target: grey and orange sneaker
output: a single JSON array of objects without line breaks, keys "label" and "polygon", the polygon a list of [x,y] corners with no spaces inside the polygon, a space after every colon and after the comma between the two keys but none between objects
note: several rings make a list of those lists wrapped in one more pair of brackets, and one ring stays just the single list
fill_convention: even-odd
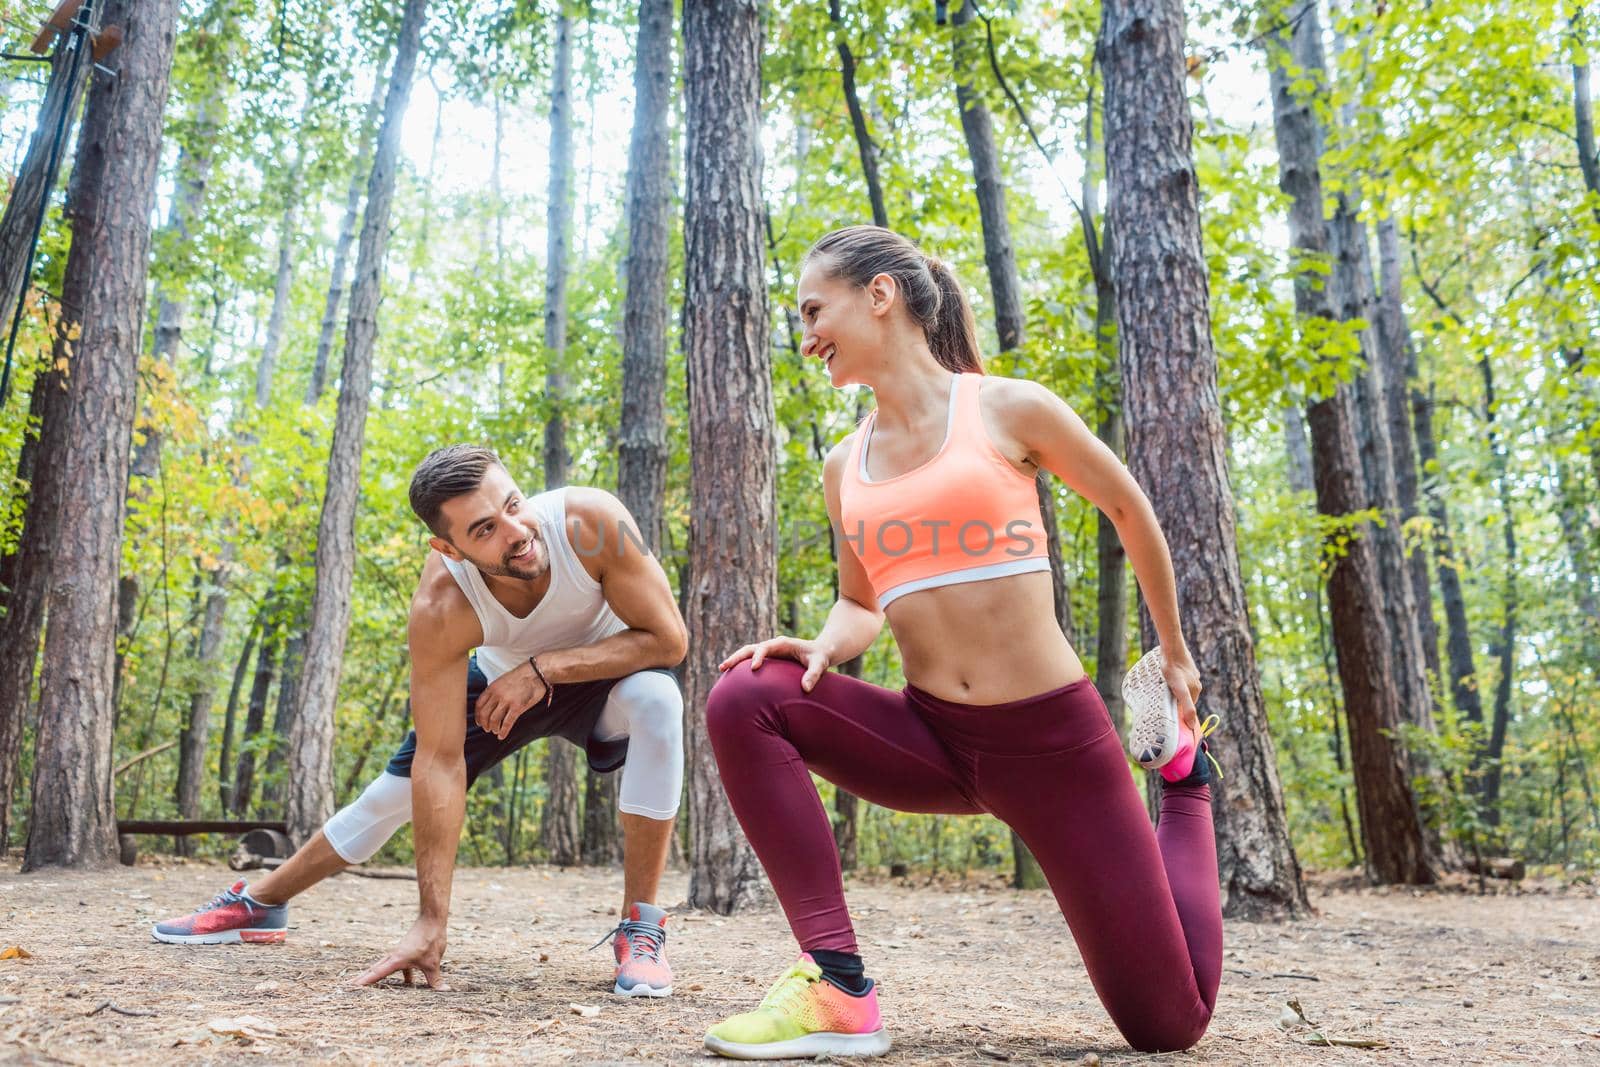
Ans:
[{"label": "grey and orange sneaker", "polygon": [[287,939],[287,905],[265,905],[250,897],[245,881],[240,880],[191,914],[159,923],[152,928],[152,937],[157,941],[176,944],[280,943]]},{"label": "grey and orange sneaker", "polygon": [[594,947],[611,940],[616,960],[616,968],[613,992],[618,995],[632,997],[666,997],[672,992],[672,973],[664,952],[667,914],[660,908],[648,903],[635,903],[610,934]]}]

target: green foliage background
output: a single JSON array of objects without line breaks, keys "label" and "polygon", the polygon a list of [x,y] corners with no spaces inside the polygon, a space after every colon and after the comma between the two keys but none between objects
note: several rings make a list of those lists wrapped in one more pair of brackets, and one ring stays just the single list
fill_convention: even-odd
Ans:
[{"label": "green foliage background", "polygon": [[[1447,797],[1433,798],[1443,817],[1531,861],[1591,868],[1600,858],[1597,619],[1584,616],[1577,568],[1600,558],[1600,365],[1589,357],[1597,320],[1600,199],[1586,192],[1577,167],[1571,64],[1584,60],[1593,34],[1550,0],[1441,0],[1334,10],[1339,41],[1323,178],[1329,193],[1352,190],[1368,223],[1392,211],[1404,240],[1406,305],[1439,440],[1439,462],[1424,473],[1447,497],[1482,692],[1492,695],[1499,666],[1489,652],[1506,605],[1500,479],[1505,479],[1518,541],[1519,624],[1501,825],[1484,828]],[[139,581],[117,723],[119,762],[175,737],[204,670],[217,673],[206,806],[217,812],[216,763],[232,672],[267,612],[286,626],[306,610],[342,339],[321,401],[304,402],[343,201],[374,69],[397,16],[387,4],[184,3],[157,222],[166,219],[182,148],[212,156],[211,178],[189,242],[162,228],[153,246],[151,291],[188,302],[183,341],[173,365],[143,360],[143,433],[164,435],[160,471],[133,495],[122,568]],[[621,174],[580,172],[568,349],[551,357],[541,347],[543,182],[492,192],[488,175],[467,193],[438,188],[432,159],[407,156],[397,190],[363,473],[353,622],[337,714],[339,799],[351,799],[406,730],[404,618],[426,539],[404,502],[409,470],[432,447],[458,439],[493,443],[528,490],[539,489],[546,359],[563,359],[575,388],[568,420],[575,481],[615,487],[624,250]],[[1243,573],[1296,849],[1311,867],[1355,863],[1352,788],[1339,733],[1340,699],[1321,583],[1324,521],[1289,481],[1284,424],[1359,358],[1350,327],[1327,323],[1311,350],[1294,321],[1286,231],[1260,37],[1268,19],[1235,3],[1191,3],[1191,108]],[[977,207],[955,105],[948,28],[935,25],[932,4],[845,0],[836,26],[823,3],[768,6],[764,98],[773,359],[780,432],[778,507],[786,530],[823,525],[819,454],[851,428],[871,397],[835,393],[799,356],[786,313],[803,251],[823,231],[870,216],[839,75],[836,39],[849,42],[880,159],[891,224],[955,264],[992,343]],[[1043,154],[988,71],[979,88],[996,117],[1028,320],[1025,344],[990,369],[1043,380],[1095,422],[1094,288],[1078,220],[1067,200],[1079,195],[1098,6],[1089,2],[988,2],[997,61],[1040,136]],[[489,130],[497,100],[513,138],[545,122],[550,5],[437,0],[421,69],[445,99],[469,102]],[[1004,829],[990,821],[868,812],[860,830],[863,863],[948,871],[1009,865]],[[26,426],[27,388],[47,348],[68,240],[57,206],[47,224],[19,349],[17,386],[0,415],[0,545],[15,544],[25,489],[11,475]],[[632,6],[618,0],[580,4],[575,91],[579,146],[624,135],[594,126],[595,99],[632,97]],[[542,760],[523,759],[473,791],[464,855],[482,864],[535,859]],[[681,245],[675,238],[668,408],[671,450],[665,566],[676,581],[685,562],[689,470],[682,360],[675,333],[681,298]],[[834,595],[828,545],[800,537],[780,550],[780,617],[804,635],[816,631]],[[1092,509],[1063,492],[1059,512],[1079,653],[1094,656],[1096,561]],[[276,272],[279,221],[289,200],[299,205],[290,311],[268,405],[254,405],[256,369]],[[174,749],[135,765],[118,780],[119,816],[173,816]],[[0,155],[19,160],[42,89],[37,72],[11,66],[0,99]],[[228,616],[221,667],[202,668],[195,647],[209,572],[226,559]],[[1503,474],[1488,449],[1480,360],[1498,381],[1497,425],[1509,448]],[[1463,782],[1463,731],[1444,694],[1438,756]],[[867,679],[898,685],[899,663],[887,636],[866,657]],[[272,813],[282,769],[271,761],[255,810]],[[209,100],[225,114],[211,144],[196,115]],[[1418,519],[1405,536],[1431,546],[1437,530]],[[283,738],[270,734],[245,742],[269,758]],[[22,27],[6,21],[7,49],[19,50]],[[497,256],[495,225],[516,238]],[[431,120],[413,98],[412,125]],[[407,856],[404,834],[386,855]]]}]

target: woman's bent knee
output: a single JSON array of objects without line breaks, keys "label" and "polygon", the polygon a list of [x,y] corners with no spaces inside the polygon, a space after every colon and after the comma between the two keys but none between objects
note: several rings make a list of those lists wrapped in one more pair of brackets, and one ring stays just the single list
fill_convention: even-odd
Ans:
[{"label": "woman's bent knee", "polygon": [[707,731],[714,740],[758,723],[764,711],[784,699],[800,692],[800,678],[803,672],[798,664],[784,660],[767,660],[758,671],[751,668],[749,661],[742,662],[723,674],[713,687],[707,699],[706,710]]}]

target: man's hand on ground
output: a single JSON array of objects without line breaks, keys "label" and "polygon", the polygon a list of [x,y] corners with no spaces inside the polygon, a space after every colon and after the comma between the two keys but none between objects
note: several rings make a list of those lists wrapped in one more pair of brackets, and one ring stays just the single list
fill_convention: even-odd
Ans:
[{"label": "man's hand on ground", "polygon": [[396,949],[362,974],[354,983],[360,986],[371,986],[398,972],[403,972],[404,985],[414,985],[414,971],[421,971],[426,985],[435,990],[444,990],[449,988],[442,978],[440,968],[446,945],[446,930],[444,924],[419,918]]},{"label": "man's hand on ground", "polygon": [[506,738],[516,722],[524,712],[545,698],[545,687],[539,680],[531,664],[526,662],[495,679],[480,696],[476,704],[475,719],[480,728],[502,740]]}]

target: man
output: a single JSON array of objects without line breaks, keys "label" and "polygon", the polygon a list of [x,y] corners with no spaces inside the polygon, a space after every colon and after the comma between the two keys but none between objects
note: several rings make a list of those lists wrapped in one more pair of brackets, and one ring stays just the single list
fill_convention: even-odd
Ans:
[{"label": "man", "polygon": [[419,970],[430,987],[439,987],[455,854],[464,819],[466,790],[483,772],[537,737],[561,737],[586,749],[589,765],[600,773],[622,768],[619,802],[624,839],[624,917],[612,933],[617,965],[614,992],[628,996],[665,996],[671,992],[671,973],[664,954],[666,914],[655,904],[682,785],[681,696],[667,669],[681,661],[686,651],[686,629],[664,573],[621,503],[604,491],[573,487],[524,498],[496,455],[484,448],[456,444],[431,453],[414,472],[410,505],[434,536],[409,612],[410,700],[415,727],[379,778],[280,867],[251,887],[241,881],[189,916],[156,925],[156,940],[190,944],[283,941],[289,899],[344,867],[370,858],[407,819],[413,819],[421,914],[398,947],[358,979],[369,985],[399,971],[408,985]]}]

